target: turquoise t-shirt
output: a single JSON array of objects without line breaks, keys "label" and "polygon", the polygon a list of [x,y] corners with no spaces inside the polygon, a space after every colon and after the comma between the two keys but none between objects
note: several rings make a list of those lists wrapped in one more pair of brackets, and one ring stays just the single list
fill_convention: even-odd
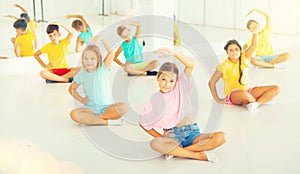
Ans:
[{"label": "turquoise t-shirt", "polygon": [[90,27],[85,28],[87,29],[87,32],[81,32],[78,37],[82,39],[86,45],[87,43],[88,45],[88,41],[93,35]]},{"label": "turquoise t-shirt", "polygon": [[104,63],[102,62],[101,68],[96,70],[92,72],[88,72],[85,70],[80,71],[74,78],[75,82],[83,86],[83,90],[85,95],[89,98],[89,102],[85,105],[92,108],[96,108],[104,105],[108,105],[113,104],[113,99],[109,83],[109,71],[106,67]]},{"label": "turquoise t-shirt", "polygon": [[124,57],[126,58],[126,62],[131,62],[133,64],[139,63],[144,61],[142,53],[142,47],[139,43],[136,37],[134,36],[130,42],[128,43],[127,44],[125,40],[122,44],[123,45],[121,45],[124,52]]}]

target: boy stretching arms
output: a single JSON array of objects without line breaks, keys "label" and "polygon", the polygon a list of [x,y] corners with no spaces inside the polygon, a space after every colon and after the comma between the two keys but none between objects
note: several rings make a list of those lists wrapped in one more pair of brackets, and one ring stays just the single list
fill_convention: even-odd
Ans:
[{"label": "boy stretching arms", "polygon": [[26,33],[27,23],[25,19],[18,19],[18,20],[14,22],[13,27],[15,28],[16,32],[16,38],[14,44],[14,50],[16,57],[20,57],[33,56],[34,54],[34,38],[32,34],[32,33],[27,32]]},{"label": "boy stretching arms", "polygon": [[[152,75],[154,76],[158,73],[155,71],[150,71],[153,70],[158,65],[158,61],[156,60],[149,61],[145,62],[143,58],[142,47],[138,40],[140,37],[140,24],[138,23],[132,23],[129,25],[135,26],[136,28],[136,32],[134,36],[131,35],[131,32],[129,28],[128,28],[124,25],[119,26],[117,29],[117,34],[124,40],[121,45],[118,49],[115,54],[114,61],[118,64],[123,67],[124,71],[128,73],[128,76],[137,75]],[[118,56],[122,51],[124,52],[124,56],[126,59],[126,63],[124,64],[118,60]]]},{"label": "boy stretching arms", "polygon": [[[40,73],[41,77],[45,79],[47,83],[50,83],[54,81],[59,82],[71,82],[76,73],[81,69],[77,68],[68,68],[68,65],[66,59],[68,51],[68,46],[70,43],[70,41],[73,36],[73,32],[68,28],[64,25],[59,23],[53,23],[48,25],[47,29],[47,33],[51,41],[51,42],[45,45],[39,50],[34,54],[35,58],[39,62],[41,66],[45,68],[47,70],[42,70]],[[68,33],[67,37],[61,40],[58,38],[62,35],[59,31],[59,26],[63,27],[64,29],[68,31]],[[45,53],[48,55],[48,64],[46,64],[41,60],[40,55]]]}]

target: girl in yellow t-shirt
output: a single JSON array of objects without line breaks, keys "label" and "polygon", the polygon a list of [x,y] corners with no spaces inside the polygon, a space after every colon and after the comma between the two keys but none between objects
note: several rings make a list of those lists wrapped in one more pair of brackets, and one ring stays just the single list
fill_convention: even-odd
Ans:
[{"label": "girl in yellow t-shirt", "polygon": [[[248,83],[248,68],[250,61],[251,56],[253,55],[256,49],[257,43],[257,31],[256,29],[252,36],[252,43],[247,49],[243,51],[239,43],[235,40],[229,40],[224,48],[228,56],[228,59],[224,61],[221,65],[217,66],[217,67],[209,82],[210,90],[215,101],[221,104],[244,105],[246,106],[248,110],[253,110],[273,99],[279,92],[279,87],[275,85],[269,86],[259,86],[251,88]],[[216,84],[222,77],[224,81],[224,88],[225,98],[220,98],[217,92],[216,88]]]},{"label": "girl in yellow t-shirt", "polygon": [[[249,12],[248,12],[247,16],[255,12],[256,12],[264,16],[266,21],[266,24],[264,28],[261,28],[261,27],[257,21],[253,20],[249,20],[247,23],[247,28],[251,33],[256,28],[258,28],[258,42],[255,55],[251,59],[251,63],[256,66],[266,68],[272,68],[281,67],[277,64],[284,62],[290,58],[290,54],[288,52],[284,52],[279,54],[275,54],[273,50],[272,42],[272,37],[271,35],[272,29],[270,24],[271,22],[269,14],[265,12],[258,9],[253,9]],[[245,49],[251,44],[251,37],[246,44],[242,47]]]}]

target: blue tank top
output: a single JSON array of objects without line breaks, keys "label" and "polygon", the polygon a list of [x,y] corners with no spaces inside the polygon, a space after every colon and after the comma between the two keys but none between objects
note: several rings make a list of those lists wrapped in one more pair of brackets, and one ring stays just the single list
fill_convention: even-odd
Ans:
[{"label": "blue tank top", "polygon": [[88,41],[93,35],[90,27],[85,28],[88,30],[85,32],[81,32],[78,37],[82,39],[86,45],[87,43],[88,45]]},{"label": "blue tank top", "polygon": [[122,45],[121,45],[124,52],[124,57],[126,58],[126,62],[131,62],[133,64],[139,63],[144,61],[142,53],[142,47],[139,43],[136,37],[134,35],[132,39],[129,43],[126,43],[126,41],[123,42]]}]

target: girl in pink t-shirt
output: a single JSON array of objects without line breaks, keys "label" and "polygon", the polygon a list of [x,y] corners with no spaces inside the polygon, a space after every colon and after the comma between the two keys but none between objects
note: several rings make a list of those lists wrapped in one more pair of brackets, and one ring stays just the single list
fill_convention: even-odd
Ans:
[{"label": "girl in pink t-shirt", "polygon": [[[190,99],[194,83],[191,74],[194,68],[194,64],[191,59],[173,50],[166,48],[162,48],[155,51],[157,52],[166,54],[174,57],[180,61],[185,67],[184,72],[179,75],[178,67],[173,63],[167,62],[161,66],[157,75],[157,79],[160,91],[155,93],[151,96],[150,103],[146,105],[140,116],[140,127],[155,138],[149,143],[152,149],[161,153],[166,157],[175,156],[215,162],[216,158],[213,153],[205,152],[216,148],[225,143],[225,135],[223,132],[219,132],[207,134],[201,134],[199,128],[192,118],[191,109],[191,103]],[[163,135],[153,128],[162,128],[164,131]]]}]

